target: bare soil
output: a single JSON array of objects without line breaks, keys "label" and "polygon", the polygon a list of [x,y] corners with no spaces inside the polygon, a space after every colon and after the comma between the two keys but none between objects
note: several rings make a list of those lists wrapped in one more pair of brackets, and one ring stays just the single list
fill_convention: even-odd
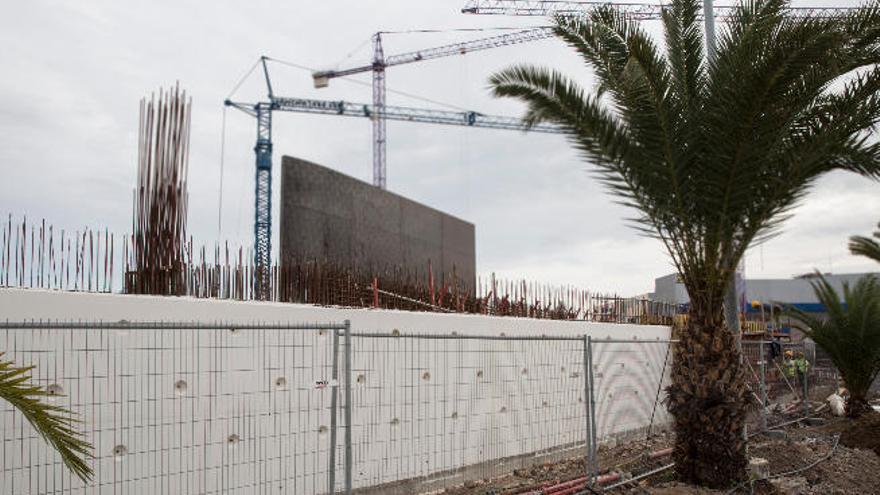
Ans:
[{"label": "bare soil", "polygon": [[853,421],[841,432],[841,443],[846,446],[854,448],[867,449],[871,450],[880,456],[880,413],[868,413]]},{"label": "bare soil", "polygon": [[[880,493],[880,457],[877,452],[880,442],[880,414],[873,413],[856,420],[826,416],[824,423],[813,426],[794,424],[783,429],[787,436],[782,438],[759,435],[750,438],[749,457],[760,457],[769,460],[771,479],[741,486],[734,493],[751,493],[763,495],[867,495]],[[443,493],[453,495],[517,495],[525,493],[541,494],[545,488],[583,476],[585,465],[582,458],[520,470],[510,475],[495,479],[471,483],[465,486],[448,489]],[[669,463],[669,457],[652,459],[646,454],[660,451],[672,444],[670,435],[661,434],[648,441],[643,440],[600,448],[601,472],[623,473],[624,478],[646,472]],[[616,489],[612,493],[666,495],[726,495],[732,490],[715,491],[687,485],[675,481],[672,470],[667,470]]]}]

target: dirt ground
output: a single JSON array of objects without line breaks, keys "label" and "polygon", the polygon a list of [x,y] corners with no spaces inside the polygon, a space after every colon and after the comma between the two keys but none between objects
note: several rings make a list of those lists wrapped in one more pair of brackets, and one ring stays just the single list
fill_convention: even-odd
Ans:
[{"label": "dirt ground", "polygon": [[[752,436],[749,446],[749,456],[769,460],[771,480],[757,482],[735,490],[715,491],[692,487],[674,481],[674,474],[670,469],[605,493],[668,495],[722,495],[730,493],[772,495],[865,495],[880,494],[880,413],[873,413],[856,420],[823,416],[823,423],[813,425],[793,424],[784,428],[785,437]],[[585,466],[583,459],[576,459],[519,470],[508,476],[472,483],[443,491],[449,495],[502,495],[543,494],[547,488],[584,476]],[[601,473],[622,473],[624,478],[653,470],[671,462],[667,456],[652,458],[647,453],[662,452],[671,445],[672,437],[666,434],[659,434],[648,441],[642,440],[602,448],[599,453]],[[573,495],[576,491],[559,492]]]}]

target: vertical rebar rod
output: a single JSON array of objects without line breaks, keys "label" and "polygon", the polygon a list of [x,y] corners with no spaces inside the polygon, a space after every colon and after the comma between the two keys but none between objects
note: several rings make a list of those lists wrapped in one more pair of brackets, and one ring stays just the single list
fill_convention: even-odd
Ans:
[{"label": "vertical rebar rod", "polygon": [[333,360],[330,387],[331,385],[331,414],[330,437],[329,463],[328,470],[328,494],[335,494],[336,445],[337,433],[337,408],[338,384],[338,362],[339,334],[338,330],[333,330]]}]

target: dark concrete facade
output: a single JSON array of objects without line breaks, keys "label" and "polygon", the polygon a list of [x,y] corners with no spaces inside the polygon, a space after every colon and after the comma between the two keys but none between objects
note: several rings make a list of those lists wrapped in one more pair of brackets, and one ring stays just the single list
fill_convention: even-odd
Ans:
[{"label": "dark concrete facade", "polygon": [[429,259],[433,266],[435,279],[440,282],[442,274],[448,276],[454,272],[463,285],[472,290],[475,284],[475,230],[473,224],[322,166],[285,155],[282,162],[280,233],[280,252],[282,261],[293,258],[322,259],[346,265],[383,269],[400,267],[414,274],[427,277]]}]

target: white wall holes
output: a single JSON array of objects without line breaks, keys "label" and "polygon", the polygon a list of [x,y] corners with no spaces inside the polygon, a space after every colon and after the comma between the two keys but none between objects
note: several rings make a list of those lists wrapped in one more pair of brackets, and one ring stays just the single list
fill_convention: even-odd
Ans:
[{"label": "white wall holes", "polygon": [[560,367],[560,371],[563,375],[564,374],[566,373],[566,369],[565,366],[561,366],[563,367]]},{"label": "white wall holes", "polygon": [[241,330],[236,328],[230,328],[229,331],[230,335],[235,336],[239,335],[241,332]]},{"label": "white wall holes", "polygon": [[227,446],[230,448],[236,448],[238,444],[239,444],[241,440],[239,435],[234,433],[230,434],[227,438]]},{"label": "white wall holes", "polygon": [[187,382],[184,380],[178,380],[174,385],[175,394],[179,396],[181,396],[185,395],[187,390],[188,386]]},{"label": "white wall holes", "polygon": [[128,450],[126,446],[122,444],[119,444],[114,447],[112,452],[115,462],[121,462],[128,453]]},{"label": "white wall holes", "polygon": [[478,370],[476,374],[477,379],[481,379],[484,377],[484,373],[482,370]]},{"label": "white wall holes", "polygon": [[526,376],[528,375],[528,368],[525,368],[525,367],[521,369],[521,375]]},{"label": "white wall holes", "polygon": [[322,338],[326,337],[327,332],[328,331],[324,329],[320,329],[319,331],[318,329],[318,335],[321,339]]},{"label": "white wall holes", "polygon": [[453,419],[457,419],[459,417],[458,412],[454,412],[451,414],[451,418]]},{"label": "white wall holes", "polygon": [[365,384],[366,382],[366,378],[365,374],[359,374],[356,379],[356,383],[359,384]]},{"label": "white wall holes", "polygon": [[397,417],[391,419],[390,423],[392,426],[396,426],[399,425],[400,421]]},{"label": "white wall holes", "polygon": [[502,406],[499,411],[501,413],[506,413],[508,409],[507,408],[506,406]]},{"label": "white wall holes", "polygon": [[396,328],[394,328],[391,333],[392,336],[399,337],[401,334],[400,330]]},{"label": "white wall holes", "polygon": [[317,380],[315,383],[315,389],[321,390],[325,389],[329,387],[334,387],[338,386],[338,381],[333,379],[329,380],[324,379],[322,380]]},{"label": "white wall holes", "polygon": [[430,381],[431,377],[431,376],[430,372],[426,371],[422,374],[422,376],[421,377],[423,381]]},{"label": "white wall holes", "polygon": [[54,402],[60,396],[64,396],[64,389],[60,384],[54,383],[47,386],[45,390],[47,398],[50,402]]},{"label": "white wall holes", "polygon": [[547,407],[549,407],[549,402],[547,401],[543,401],[542,404],[542,406],[546,408]]},{"label": "white wall holes", "polygon": [[329,428],[325,425],[320,425],[318,429],[319,436],[320,435],[326,434],[329,430]]},{"label": "white wall holes", "polygon": [[287,382],[286,378],[282,376],[283,377],[277,377],[275,380],[274,384],[276,389],[280,390],[284,390],[287,386]]}]

